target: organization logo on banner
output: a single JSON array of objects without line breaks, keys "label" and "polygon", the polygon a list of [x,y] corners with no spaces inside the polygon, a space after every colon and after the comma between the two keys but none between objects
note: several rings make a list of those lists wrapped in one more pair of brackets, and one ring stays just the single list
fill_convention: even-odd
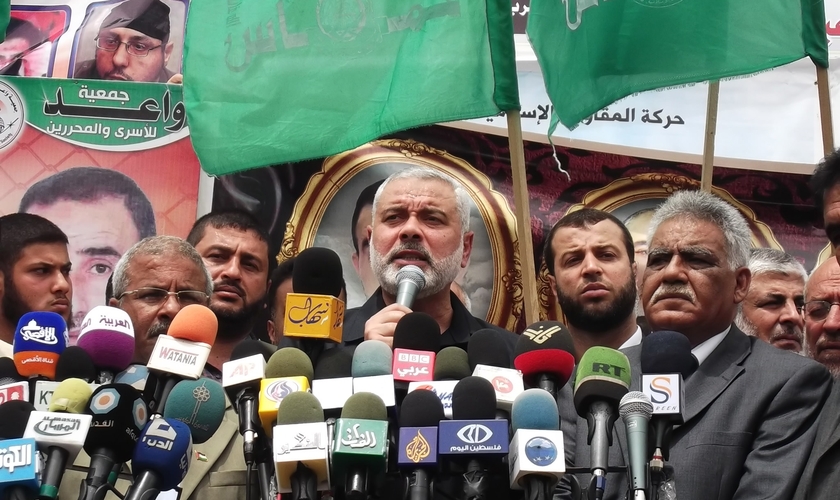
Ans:
[{"label": "organization logo on banner", "polygon": [[34,425],[34,432],[41,435],[54,437],[70,435],[81,428],[82,420],[77,417],[63,417],[48,416]]},{"label": "organization logo on banner", "polygon": [[525,456],[532,464],[543,467],[550,465],[558,458],[558,450],[555,444],[549,439],[542,437],[534,437],[527,442],[525,446]]},{"label": "organization logo on banner", "polygon": [[555,325],[547,329],[543,329],[542,325],[537,329],[528,328],[521,334],[528,338],[532,341],[537,344],[542,344],[546,341],[550,339],[554,334],[561,330],[560,326]]},{"label": "organization logo on banner", "polygon": [[414,463],[418,463],[431,455],[431,447],[429,443],[423,435],[421,429],[417,429],[416,435],[414,437],[405,447],[405,454],[408,459]]},{"label": "organization logo on banner", "polygon": [[458,438],[465,443],[470,444],[481,444],[492,438],[493,433],[487,426],[480,424],[469,424],[460,429],[457,433]]},{"label": "organization logo on banner", "polygon": [[0,150],[14,144],[19,136],[24,124],[24,108],[22,100],[15,88],[0,80]]},{"label": "organization logo on banner", "polygon": [[667,374],[663,375],[643,375],[642,380],[642,386],[643,392],[651,399],[654,414],[674,414],[679,413],[681,404],[680,383],[679,374]]},{"label": "organization logo on banner", "polygon": [[[31,340],[42,344],[51,345],[57,344],[58,340],[56,333],[55,328],[50,326],[45,327],[38,325],[36,321],[33,318],[27,325],[22,327],[20,331],[22,338],[27,341]],[[2,92],[1,87],[0,92]]]},{"label": "organization logo on banner", "polygon": [[284,398],[290,394],[301,390],[300,386],[295,382],[291,380],[279,380],[270,384],[266,389],[265,394],[271,400],[279,403]]},{"label": "organization logo on banner", "polygon": [[513,384],[507,377],[501,376],[495,376],[491,381],[496,392],[506,394],[511,392],[514,388]]}]

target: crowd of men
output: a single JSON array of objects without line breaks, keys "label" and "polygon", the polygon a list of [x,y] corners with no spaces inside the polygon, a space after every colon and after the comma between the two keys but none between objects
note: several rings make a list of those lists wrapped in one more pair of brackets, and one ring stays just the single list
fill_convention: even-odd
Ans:
[{"label": "crowd of men", "polygon": [[[687,336],[700,368],[686,380],[684,423],[672,433],[670,462],[676,470],[679,499],[740,498],[834,498],[832,486],[840,483],[840,389],[831,379],[840,375],[840,296],[840,255],[821,264],[809,278],[799,261],[779,250],[753,249],[748,225],[737,209],[716,196],[699,190],[674,193],[650,216],[644,241],[608,212],[585,208],[565,215],[545,238],[544,257],[552,290],[566,318],[578,358],[593,345],[624,350],[634,374],[639,372],[641,347],[648,331],[673,330]],[[205,376],[218,379],[236,344],[254,335],[260,310],[269,308],[268,337],[273,344],[282,346],[286,295],[292,291],[293,258],[272,269],[268,234],[251,215],[240,211],[213,212],[198,219],[186,239],[154,235],[154,214],[130,187],[87,195],[56,192],[58,182],[39,185],[24,197],[20,213],[0,217],[0,356],[9,356],[16,323],[25,312],[54,311],[76,326],[86,310],[104,303],[124,310],[132,320],[136,338],[135,363],[146,364],[158,335],[165,334],[178,310],[189,304],[207,304],[219,321],[218,335],[205,368]],[[412,310],[431,314],[441,329],[441,346],[466,346],[472,332],[489,328],[499,331],[503,349],[512,359],[517,336],[472,315],[451,287],[469,261],[474,236],[469,227],[469,194],[456,180],[436,170],[418,167],[401,170],[370,190],[353,214],[354,266],[363,280],[368,272],[378,283],[362,306],[347,311],[343,332],[344,346],[375,338],[391,345],[397,322]],[[240,496],[245,470],[237,417],[229,404],[224,422],[212,439],[194,447],[203,464],[190,468],[181,490],[183,498]],[[840,150],[822,161],[813,175],[815,196],[832,246],[840,245]],[[588,464],[587,425],[573,409],[569,383],[559,400],[567,461],[579,465]],[[411,309],[396,303],[398,270],[409,264],[421,267],[427,282]],[[99,242],[83,233],[85,213],[105,208],[116,222],[113,235]],[[111,277],[110,296],[97,298],[84,291],[90,272]],[[626,484],[611,480],[604,499],[623,499]],[[622,446],[610,448],[610,465],[627,464]],[[56,215],[80,212],[74,225]],[[85,258],[107,260],[92,265]],[[614,433],[625,432],[619,420]],[[105,175],[91,170],[76,174]]]}]

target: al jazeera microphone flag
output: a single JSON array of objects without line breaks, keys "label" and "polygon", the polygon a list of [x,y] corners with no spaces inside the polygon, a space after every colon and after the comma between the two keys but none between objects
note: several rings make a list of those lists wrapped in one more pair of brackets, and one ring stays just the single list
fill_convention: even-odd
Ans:
[{"label": "al jazeera microphone flag", "polygon": [[263,166],[322,157],[348,150],[387,134],[422,125],[495,115],[519,107],[510,5],[509,0],[370,0],[363,2],[292,0],[256,0],[249,2],[205,0],[190,5],[185,42],[184,65],[185,102],[193,145],[204,170],[215,176]]},{"label": "al jazeera microphone flag", "polygon": [[675,85],[712,80],[753,73],[783,65],[809,56],[819,66],[828,67],[824,0],[531,0],[527,32],[540,64],[548,93],[554,107],[551,132],[558,120],[571,129],[598,110],[633,93]]}]

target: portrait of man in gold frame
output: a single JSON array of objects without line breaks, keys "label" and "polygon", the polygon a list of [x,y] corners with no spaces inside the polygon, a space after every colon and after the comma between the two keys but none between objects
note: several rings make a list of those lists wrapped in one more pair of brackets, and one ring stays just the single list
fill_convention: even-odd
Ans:
[{"label": "portrait of man in gold frame", "polygon": [[470,262],[457,279],[469,299],[471,314],[512,331],[522,311],[522,285],[516,239],[514,216],[505,198],[493,189],[490,180],[466,161],[443,151],[412,140],[389,139],[372,142],[326,159],[320,171],[311,177],[303,193],[297,201],[286,229],[277,262],[295,256],[300,250],[313,246],[332,248],[341,258],[348,299],[347,308],[359,306],[366,300],[362,284],[351,263],[353,225],[351,219],[359,193],[366,187],[403,168],[417,166],[432,168],[449,174],[464,186],[472,201],[470,228],[475,234]]}]

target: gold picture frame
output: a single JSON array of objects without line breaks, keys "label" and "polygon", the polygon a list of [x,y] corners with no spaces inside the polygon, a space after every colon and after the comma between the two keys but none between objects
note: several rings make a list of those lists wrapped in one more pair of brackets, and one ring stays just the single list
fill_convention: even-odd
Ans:
[{"label": "gold picture frame", "polygon": [[[401,165],[412,165],[432,168],[447,173],[462,183],[473,202],[483,223],[483,229],[471,226],[478,242],[479,231],[485,231],[489,242],[493,273],[489,277],[490,295],[485,315],[474,314],[492,323],[512,331],[522,313],[523,295],[520,260],[517,250],[514,215],[503,195],[493,189],[489,178],[466,161],[441,150],[413,140],[388,139],[371,142],[349,151],[326,158],[320,171],[310,178],[302,195],[298,199],[286,227],[277,262],[296,256],[300,250],[314,245],[320,228],[328,211],[338,211],[349,221],[354,206],[346,200],[341,206],[330,206],[339,192],[359,174],[373,167],[395,170]],[[483,298],[488,290],[481,289]],[[351,273],[345,270],[345,279]],[[349,228],[346,234],[349,241]]]}]

